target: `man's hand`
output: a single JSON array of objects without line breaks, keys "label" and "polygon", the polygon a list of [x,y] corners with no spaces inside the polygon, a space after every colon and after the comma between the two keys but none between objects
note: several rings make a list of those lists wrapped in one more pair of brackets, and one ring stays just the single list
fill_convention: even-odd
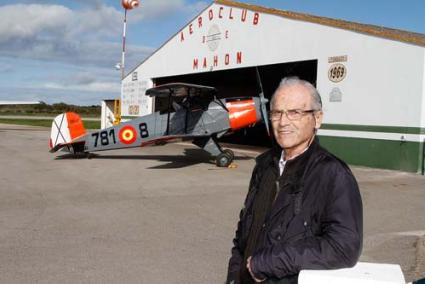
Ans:
[{"label": "man's hand", "polygon": [[262,282],[266,280],[266,278],[262,279],[257,279],[254,275],[251,269],[251,260],[252,256],[248,257],[247,262],[247,268],[251,276],[256,283],[258,283]]}]

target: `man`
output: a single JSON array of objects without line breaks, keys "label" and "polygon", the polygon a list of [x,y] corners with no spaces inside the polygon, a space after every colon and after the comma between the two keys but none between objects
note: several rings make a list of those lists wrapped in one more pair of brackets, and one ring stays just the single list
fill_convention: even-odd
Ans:
[{"label": "man", "polygon": [[274,137],[278,145],[257,157],[244,207],[241,211],[229,265],[227,283],[297,283],[298,274],[301,269],[333,269],[353,266],[360,256],[362,245],[362,204],[357,182],[346,164],[321,147],[315,135],[321,125],[323,113],[320,95],[310,83],[293,77],[283,79],[272,98],[270,116]]}]

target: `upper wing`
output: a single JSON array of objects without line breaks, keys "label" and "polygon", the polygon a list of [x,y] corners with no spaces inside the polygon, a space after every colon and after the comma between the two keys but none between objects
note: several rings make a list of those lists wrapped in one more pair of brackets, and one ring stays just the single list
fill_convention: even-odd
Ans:
[{"label": "upper wing", "polygon": [[218,91],[213,87],[200,85],[184,83],[170,83],[166,84],[151,88],[146,91],[146,95],[153,97],[165,97],[172,96],[177,97],[192,96],[190,97],[196,96],[213,95]]}]

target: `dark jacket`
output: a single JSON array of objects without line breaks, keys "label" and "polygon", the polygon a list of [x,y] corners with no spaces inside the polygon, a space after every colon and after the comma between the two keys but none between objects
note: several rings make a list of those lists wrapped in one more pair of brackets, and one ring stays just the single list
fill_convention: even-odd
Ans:
[{"label": "dark jacket", "polygon": [[[255,276],[259,279],[267,278],[264,283],[297,283],[298,273],[303,269],[333,269],[353,266],[360,256],[362,245],[362,202],[357,183],[348,166],[320,146],[317,137],[307,151],[294,159],[287,161],[283,174],[279,176],[278,162],[281,154],[281,149],[272,149],[257,157],[244,207],[241,211],[229,265],[227,283],[252,283],[252,280],[241,280],[246,262],[246,258],[252,255],[252,268]],[[273,199],[265,215],[254,247],[248,248],[247,244],[258,220],[253,208],[259,208],[256,201],[264,190],[270,190],[274,185]],[[275,180],[272,184],[270,176]],[[248,249],[250,255],[245,255]]]}]

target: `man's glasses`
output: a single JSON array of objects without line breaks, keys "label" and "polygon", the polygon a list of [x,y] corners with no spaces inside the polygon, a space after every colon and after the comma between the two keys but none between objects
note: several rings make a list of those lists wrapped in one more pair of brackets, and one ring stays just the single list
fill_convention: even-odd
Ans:
[{"label": "man's glasses", "polygon": [[295,120],[300,120],[305,114],[312,113],[313,113],[318,110],[313,110],[315,109],[308,110],[295,109],[291,110],[271,110],[269,113],[269,117],[272,121],[276,121],[281,119],[283,114],[285,114],[288,119],[292,121]]}]

